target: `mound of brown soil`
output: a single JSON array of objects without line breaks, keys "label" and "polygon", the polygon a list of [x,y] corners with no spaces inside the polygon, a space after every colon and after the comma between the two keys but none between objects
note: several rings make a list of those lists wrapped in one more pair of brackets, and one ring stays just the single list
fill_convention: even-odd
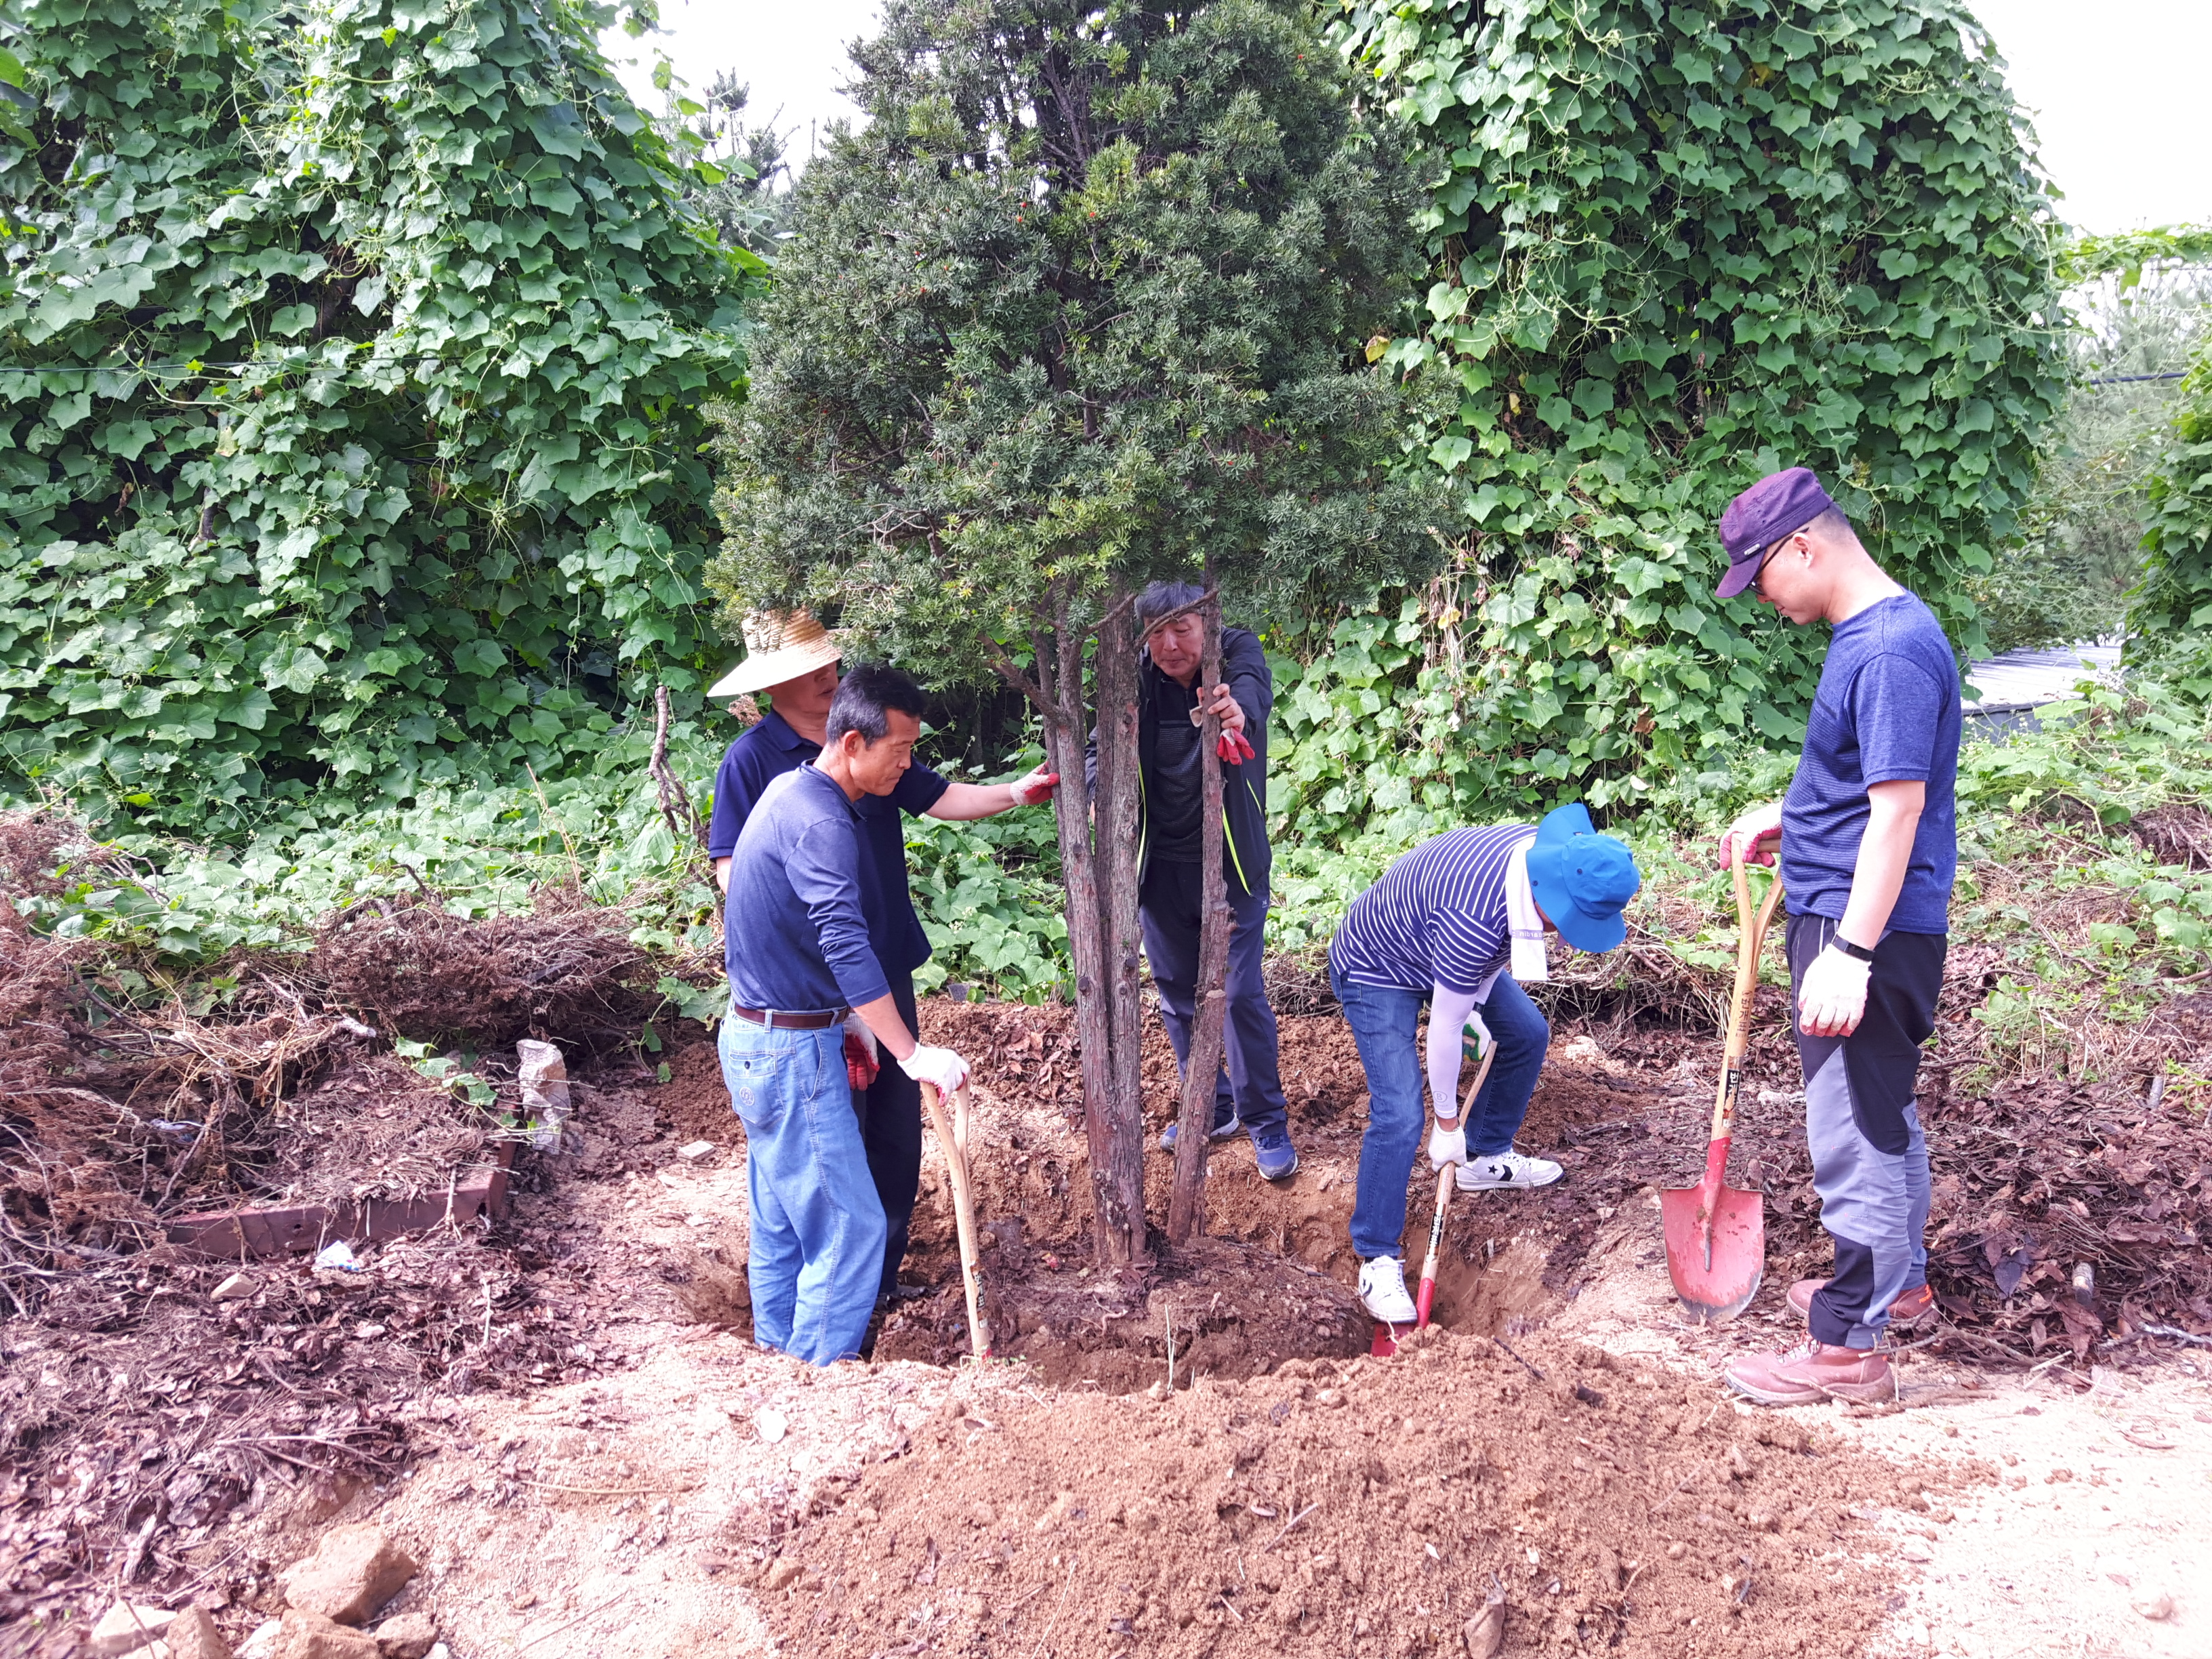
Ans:
[{"label": "mound of brown soil", "polygon": [[836,1510],[793,1534],[760,1572],[765,1607],[789,1650],[817,1655],[1102,1653],[1268,1659],[1285,1655],[1487,1653],[1478,1623],[1502,1601],[1506,1655],[1625,1646],[1634,1654],[1768,1656],[1857,1651],[1881,1614],[1880,1578],[1859,1563],[1857,1508],[1995,1475],[1978,1465],[1923,1468],[1908,1486],[1889,1465],[1845,1449],[1800,1413],[1752,1413],[1701,1384],[1537,1337],[1513,1346],[1433,1332],[1395,1361],[1295,1362],[1281,1375],[1153,1398],[1064,1394],[1048,1401],[1004,1398],[990,1419],[951,1407],[913,1434],[911,1455],[868,1469]]}]

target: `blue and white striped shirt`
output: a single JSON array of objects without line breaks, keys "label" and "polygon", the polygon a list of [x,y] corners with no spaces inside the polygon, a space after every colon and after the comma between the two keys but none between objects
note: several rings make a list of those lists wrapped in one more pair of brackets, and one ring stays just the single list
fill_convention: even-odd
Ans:
[{"label": "blue and white striped shirt", "polygon": [[1331,942],[1328,959],[1333,974],[1351,982],[1425,992],[1435,983],[1470,995],[1483,988],[1510,959],[1511,941],[1507,896],[1508,866],[1516,848],[1535,839],[1531,825],[1505,825],[1448,831],[1399,858],[1374,885],[1355,899]]}]

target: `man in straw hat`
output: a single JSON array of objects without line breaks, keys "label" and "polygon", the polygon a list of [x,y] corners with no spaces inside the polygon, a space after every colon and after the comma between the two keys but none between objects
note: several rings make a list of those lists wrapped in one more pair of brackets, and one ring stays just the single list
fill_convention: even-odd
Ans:
[{"label": "man in straw hat", "polygon": [[[711,700],[764,695],[769,712],[728,747],[717,774],[708,846],[719,882],[727,892],[732,857],[747,820],[772,781],[821,757],[828,716],[841,684],[839,645],[810,611],[754,613],[743,624],[749,655],[708,690]],[[917,1018],[911,975],[932,953],[912,902],[905,860],[903,813],[955,822],[977,819],[1049,799],[1058,778],[1042,768],[1012,783],[981,785],[953,782],[919,762],[908,763],[886,795],[863,794],[854,804],[862,859],[860,900],[872,946],[902,1019],[911,1031]],[[856,1094],[862,1140],[887,1223],[879,1290],[895,1291],[918,1188],[923,1142],[919,1084],[896,1066],[883,1066]],[[864,1061],[854,1079],[857,1085],[870,1066]]]},{"label": "man in straw hat", "polygon": [[[1455,1164],[1459,1190],[1487,1191],[1539,1188],[1561,1178],[1559,1164],[1520,1153],[1513,1146],[1548,1050],[1549,1023],[1520,985],[1547,978],[1545,933],[1555,931],[1571,947],[1597,953],[1617,948],[1626,936],[1622,909],[1640,887],[1640,875],[1626,844],[1597,832],[1583,805],[1557,808],[1536,826],[1518,824],[1449,830],[1401,857],[1351,907],[1328,947],[1329,977],[1354,1036],[1370,1094],[1370,1122],[1363,1138],[1350,1237],[1361,1260],[1358,1293],[1374,1318],[1395,1327],[1416,1320],[1400,1252],[1407,1212],[1407,1184],[1420,1141],[1424,1070],[1436,1110],[1427,1152],[1435,1170]],[[1496,1058],[1464,1123],[1460,1119],[1463,1032],[1471,1030]],[[1416,1042],[1424,1004],[1429,1018],[1425,1044]]]},{"label": "man in straw hat", "polygon": [[1716,590],[1723,599],[1747,591],[1800,627],[1824,620],[1833,629],[1795,775],[1785,799],[1748,810],[1730,826],[1720,851],[1723,868],[1739,848],[1753,862],[1771,862],[1778,850],[1789,914],[1786,937],[1814,1178],[1836,1255],[1834,1276],[1793,1285],[1787,1298],[1809,1322],[1809,1340],[1793,1350],[1740,1357],[1725,1369],[1728,1383],[1753,1400],[1775,1405],[1894,1399],[1897,1382],[1880,1341],[1887,1326],[1911,1323],[1932,1310],[1923,1238],[1930,1200],[1928,1152],[1913,1099],[1920,1045],[1930,1034],[1942,975],[1956,851],[1954,791],[1962,717],[1955,655],[1934,614],[1877,565],[1811,471],[1797,466],[1765,477],[1734,500],[1720,523],[1729,568]]}]

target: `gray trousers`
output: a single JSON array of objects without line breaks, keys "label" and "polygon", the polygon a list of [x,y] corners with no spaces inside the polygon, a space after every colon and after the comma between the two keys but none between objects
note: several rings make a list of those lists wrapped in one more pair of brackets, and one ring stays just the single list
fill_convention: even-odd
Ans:
[{"label": "gray trousers", "polygon": [[1796,1027],[1796,1000],[1806,969],[1833,938],[1838,923],[1823,915],[1790,915],[1785,940],[1791,975],[1792,1023],[1806,1082],[1808,1141],[1824,1227],[1836,1249],[1834,1277],[1812,1298],[1811,1334],[1824,1343],[1865,1350],[1875,1346],[1898,1296],[1926,1282],[1924,1232],[1929,1205],[1929,1158],[1914,1099],[1920,1045],[1932,1031],[1947,940],[1941,935],[1888,932],[1875,949],[1864,1017],[1849,1037],[1812,1037]]}]

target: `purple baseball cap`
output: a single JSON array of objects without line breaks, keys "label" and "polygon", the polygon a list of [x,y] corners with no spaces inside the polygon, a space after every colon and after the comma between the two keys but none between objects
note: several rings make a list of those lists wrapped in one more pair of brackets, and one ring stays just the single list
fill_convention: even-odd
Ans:
[{"label": "purple baseball cap", "polygon": [[1808,525],[1835,506],[1814,473],[1808,468],[1794,467],[1768,475],[1737,495],[1726,510],[1720,523],[1720,538],[1729,561],[1729,568],[1716,588],[1717,598],[1735,597],[1750,586],[1759,568],[1763,550]]}]

